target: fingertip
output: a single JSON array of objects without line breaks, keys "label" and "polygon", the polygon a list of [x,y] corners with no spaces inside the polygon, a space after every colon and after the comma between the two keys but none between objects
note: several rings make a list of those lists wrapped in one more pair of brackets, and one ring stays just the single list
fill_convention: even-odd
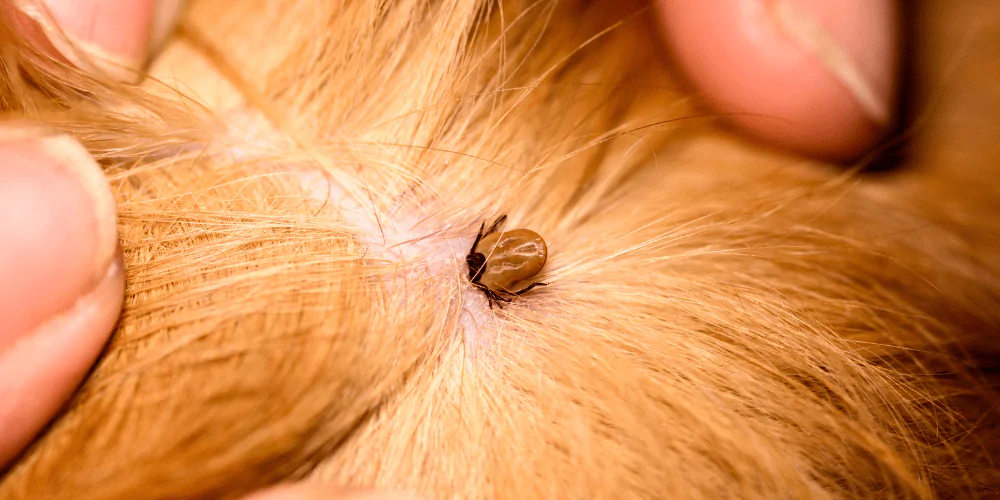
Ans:
[{"label": "fingertip", "polygon": [[55,415],[79,384],[95,361],[117,322],[123,301],[124,280],[120,260],[111,266],[104,277],[93,290],[78,299],[70,309],[44,323],[0,354],[0,468],[24,449]]},{"label": "fingertip", "polygon": [[101,72],[121,81],[132,82],[137,80],[149,54],[159,47],[172,30],[184,5],[185,0],[41,0],[41,5],[25,4],[16,9],[5,5],[4,14],[13,21],[14,27],[39,48],[86,70]]},{"label": "fingertip", "polygon": [[116,323],[124,295],[113,198],[101,169],[80,144],[65,135],[46,135],[36,131],[0,129],[0,233],[5,244],[0,247],[0,466],[20,451],[59,409],[93,363]]},{"label": "fingertip", "polygon": [[156,8],[151,29],[148,48],[147,55],[151,54],[155,57],[155,53],[159,52],[178,23],[182,13],[187,4],[186,0],[158,0],[156,3]]},{"label": "fingertip", "polygon": [[657,2],[657,17],[675,58],[699,92],[735,125],[775,145],[822,158],[846,160],[865,152],[878,140],[892,118],[896,79],[896,4],[890,0],[854,0],[846,1],[814,0],[773,0],[769,1],[707,0],[700,2]]}]

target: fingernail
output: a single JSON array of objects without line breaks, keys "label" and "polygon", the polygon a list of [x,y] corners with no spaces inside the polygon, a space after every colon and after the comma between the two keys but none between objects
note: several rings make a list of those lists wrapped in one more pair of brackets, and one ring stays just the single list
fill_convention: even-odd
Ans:
[{"label": "fingernail", "polygon": [[776,25],[804,49],[815,56],[851,95],[868,118],[882,128],[890,122],[892,111],[889,104],[892,100],[894,69],[894,2],[886,0],[850,0],[843,2],[812,0],[773,0],[770,6]]},{"label": "fingernail", "polygon": [[187,3],[185,0],[158,0],[156,3],[156,9],[153,22],[148,49],[150,54],[154,54],[160,51],[168,38],[174,30]]},{"label": "fingernail", "polygon": [[894,0],[703,0],[699,2],[655,2],[658,18],[677,64],[704,100],[719,109],[727,122],[773,146],[828,160],[852,162],[879,141],[895,114],[897,39],[896,5]]},{"label": "fingernail", "polygon": [[34,21],[54,48],[70,62],[82,69],[105,73],[119,81],[134,82],[140,77],[137,71],[145,64],[157,6],[155,0],[43,0],[41,5],[25,1],[18,3],[19,10]]},{"label": "fingernail", "polygon": [[0,237],[4,242],[0,254],[0,351],[47,320],[72,307],[79,298],[98,286],[115,263],[118,244],[114,197],[100,167],[81,144],[66,135],[50,135],[34,130],[0,128]]}]

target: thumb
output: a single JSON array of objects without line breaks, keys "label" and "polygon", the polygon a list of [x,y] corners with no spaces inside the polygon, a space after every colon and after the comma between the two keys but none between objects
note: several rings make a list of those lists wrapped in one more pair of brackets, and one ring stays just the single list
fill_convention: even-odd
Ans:
[{"label": "thumb", "polygon": [[62,406],[90,368],[111,333],[122,306],[124,283],[118,247],[114,200],[100,168],[81,145],[66,135],[45,135],[41,132],[0,129],[0,320],[0,468],[20,452]]}]

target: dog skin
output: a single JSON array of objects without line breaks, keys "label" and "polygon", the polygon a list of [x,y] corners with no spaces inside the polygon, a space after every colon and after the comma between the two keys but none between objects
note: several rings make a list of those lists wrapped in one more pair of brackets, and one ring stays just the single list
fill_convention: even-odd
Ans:
[{"label": "dog skin", "polygon": [[[289,481],[254,498],[334,498],[405,493],[427,497],[910,498],[988,497],[1000,484],[995,467],[998,306],[995,211],[1000,97],[989,77],[1000,65],[990,48],[1000,37],[1000,16],[987,3],[917,3],[902,11],[893,3],[752,3],[448,2],[398,1],[382,8],[355,2],[194,1],[140,87],[133,71],[169,32],[154,18],[175,18],[179,8],[138,1],[113,12],[137,33],[86,32],[74,11],[50,10],[71,43],[56,41],[44,19],[5,7],[7,36],[5,96],[7,142],[0,154],[11,167],[7,213],[33,212],[7,262],[23,262],[5,296],[2,374],[3,430],[0,459],[8,464],[0,486],[2,498],[230,498]],[[549,284],[496,311],[468,283],[464,260],[479,223],[502,213],[543,236],[551,254],[539,278]],[[18,204],[27,188],[60,203]],[[73,45],[109,50],[83,58]],[[68,170],[87,190],[63,181]]]}]

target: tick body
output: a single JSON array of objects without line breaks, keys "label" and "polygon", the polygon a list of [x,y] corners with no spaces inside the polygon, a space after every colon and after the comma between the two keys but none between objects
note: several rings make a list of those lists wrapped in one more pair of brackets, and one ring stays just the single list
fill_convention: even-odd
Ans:
[{"label": "tick body", "polygon": [[525,229],[516,229],[502,232],[498,230],[506,219],[505,215],[498,218],[484,233],[485,221],[467,257],[467,263],[469,268],[470,282],[485,293],[491,308],[494,302],[500,307],[502,302],[510,302],[513,296],[521,295],[537,286],[544,286],[546,283],[533,283],[518,290],[516,286],[538,274],[544,266],[547,258],[547,247],[542,237],[533,231]]}]

